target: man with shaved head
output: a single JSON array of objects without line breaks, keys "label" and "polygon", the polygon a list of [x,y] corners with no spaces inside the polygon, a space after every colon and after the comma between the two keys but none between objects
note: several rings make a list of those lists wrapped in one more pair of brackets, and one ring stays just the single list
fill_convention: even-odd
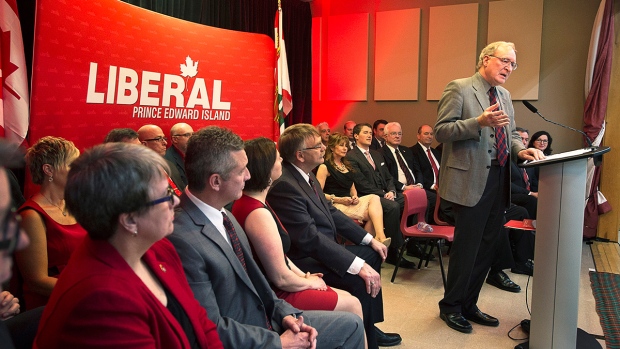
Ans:
[{"label": "man with shaved head", "polygon": [[[151,124],[147,124],[138,129],[138,136],[141,143],[154,151],[163,157],[165,156],[166,152],[167,139],[159,126]],[[170,168],[169,181],[171,186],[179,196],[181,191],[185,188],[186,184],[182,181],[181,176],[175,164],[166,159]]]}]

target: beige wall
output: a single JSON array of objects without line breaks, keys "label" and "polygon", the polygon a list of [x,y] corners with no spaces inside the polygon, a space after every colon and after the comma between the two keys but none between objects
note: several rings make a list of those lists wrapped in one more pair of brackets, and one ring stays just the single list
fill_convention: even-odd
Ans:
[{"label": "beige wall", "polygon": [[[332,101],[313,101],[313,110],[328,114],[331,109],[336,116],[331,119],[332,130],[341,131],[345,121],[350,119],[360,122],[372,122],[379,118],[400,122],[404,129],[404,145],[411,145],[416,141],[415,134],[419,125],[425,123],[433,125],[436,118],[437,101],[426,101],[428,40],[429,28],[429,7],[470,3],[477,1],[441,0],[314,0],[312,4],[313,16],[326,19],[328,15],[337,15],[357,13],[370,13],[368,56],[368,100],[362,102]],[[584,104],[584,87],[585,69],[590,37],[594,20],[599,4],[599,0],[544,0],[539,100],[532,102],[545,117],[581,130]],[[374,101],[374,55],[375,45],[373,31],[375,23],[375,13],[381,11],[397,10],[408,8],[421,8],[419,101]],[[520,103],[515,103],[516,117],[517,124],[533,132],[544,128],[552,134],[554,151],[559,152],[573,149],[581,146],[580,134],[549,124],[530,112]],[[479,8],[478,51],[487,44],[486,36],[488,19],[489,0],[478,0]],[[314,120],[326,119],[326,115],[315,115]],[[527,50],[527,47],[517,47],[518,51]],[[326,39],[325,27],[322,33]]]}]

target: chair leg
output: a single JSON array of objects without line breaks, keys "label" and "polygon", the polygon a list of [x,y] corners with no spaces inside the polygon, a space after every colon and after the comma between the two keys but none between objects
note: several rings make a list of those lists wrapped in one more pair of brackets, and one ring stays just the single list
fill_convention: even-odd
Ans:
[{"label": "chair leg", "polygon": [[409,242],[410,238],[406,238],[403,244],[400,249],[398,256],[398,259],[395,266],[393,274],[391,279],[391,283],[394,283],[395,277],[399,267],[401,261],[408,242]]},{"label": "chair leg", "polygon": [[[443,261],[442,253],[439,253],[438,255],[440,266],[441,271],[444,290],[446,289],[447,280],[445,271]],[[437,242],[437,246],[439,251],[441,251],[441,249],[442,239],[438,239]]]},{"label": "chair leg", "polygon": [[432,242],[430,245],[430,249],[427,254],[427,258],[425,260],[425,268],[428,268],[428,265],[431,259],[434,249],[435,246]]},{"label": "chair leg", "polygon": [[422,264],[424,260],[424,254],[425,254],[429,244],[430,240],[431,239],[425,239],[425,242],[423,247],[419,246],[421,250],[422,256],[421,254],[420,259],[418,265],[418,269],[421,269]]}]

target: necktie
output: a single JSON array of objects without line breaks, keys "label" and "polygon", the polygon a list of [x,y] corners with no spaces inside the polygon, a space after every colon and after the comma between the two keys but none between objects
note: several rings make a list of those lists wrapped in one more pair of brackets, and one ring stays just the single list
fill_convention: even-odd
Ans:
[{"label": "necktie", "polygon": [[438,178],[438,172],[439,170],[435,161],[431,153],[430,148],[427,148],[427,155],[432,167],[434,174],[435,178],[434,179],[435,183],[437,182]]},{"label": "necktie", "polygon": [[[224,226],[227,233],[231,241],[232,246],[235,253],[237,257],[241,263],[247,274],[247,268],[243,252],[241,248],[241,244],[234,228],[233,224],[224,212],[222,212]],[[265,311],[266,323],[266,328],[270,330],[274,330],[272,326],[266,312]]]},{"label": "necktie", "polygon": [[241,244],[237,234],[236,233],[233,224],[224,212],[222,212],[223,219],[223,223],[226,231],[230,239],[233,250],[241,263],[247,274],[247,268],[243,252],[241,248]]},{"label": "necktie", "polygon": [[314,180],[311,178],[309,178],[309,183],[315,194],[318,199],[320,200],[318,192],[314,184]]},{"label": "necktie", "polygon": [[530,187],[529,178],[525,169],[523,168],[521,168],[523,178],[526,185],[526,188],[529,192],[530,191]]},{"label": "necktie", "polygon": [[395,151],[397,159],[397,160],[401,169],[405,175],[406,181],[406,185],[411,185],[415,184],[415,183],[414,179],[401,154],[400,150],[397,147]]},{"label": "necktie", "polygon": [[371,165],[372,165],[373,169],[376,169],[375,163],[374,162],[368,151],[364,151],[364,154]]},{"label": "necktie", "polygon": [[[506,136],[505,132],[503,127],[495,127],[495,132],[497,155],[497,159],[501,167],[506,164],[508,157],[507,153]],[[489,96],[490,104],[493,105],[497,103],[496,92],[496,88],[492,87],[489,91]]]}]

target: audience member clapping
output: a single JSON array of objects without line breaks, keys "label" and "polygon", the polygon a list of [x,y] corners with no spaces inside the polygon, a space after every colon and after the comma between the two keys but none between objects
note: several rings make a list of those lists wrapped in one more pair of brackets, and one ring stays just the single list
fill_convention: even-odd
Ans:
[{"label": "audience member clapping", "polygon": [[59,280],[43,313],[34,348],[90,348],[94,347],[127,348],[145,347],[158,348],[222,348],[215,326],[207,317],[206,313],[194,298],[185,277],[178,255],[166,237],[173,229],[173,209],[179,201],[169,188],[166,174],[167,164],[163,158],[147,148],[119,143],[111,143],[97,146],[87,151],[73,163],[67,178],[66,199],[68,209],[89,233],[77,249]]},{"label": "audience member clapping", "polygon": [[336,133],[330,136],[328,145],[326,150],[324,163],[319,165],[316,176],[325,194],[327,199],[331,201],[333,205],[352,219],[365,222],[364,229],[374,235],[377,240],[389,247],[392,238],[386,238],[384,230],[383,219],[383,213],[380,198],[376,195],[372,194],[358,197],[354,182],[354,177],[360,173],[355,173],[345,157],[348,151],[348,138],[344,135],[340,133]]},{"label": "audience member clapping", "polygon": [[26,151],[26,161],[34,184],[40,184],[40,190],[23,204],[18,211],[22,218],[21,224],[30,241],[30,245],[24,249],[16,253],[16,261],[20,274],[23,279],[22,288],[24,304],[27,309],[32,309],[46,304],[59,275],[66,265],[72,253],[82,240],[86,233],[76,220],[68,211],[65,205],[65,187],[70,164],[79,156],[79,151],[71,141],[58,137],[47,136],[42,138]]}]

